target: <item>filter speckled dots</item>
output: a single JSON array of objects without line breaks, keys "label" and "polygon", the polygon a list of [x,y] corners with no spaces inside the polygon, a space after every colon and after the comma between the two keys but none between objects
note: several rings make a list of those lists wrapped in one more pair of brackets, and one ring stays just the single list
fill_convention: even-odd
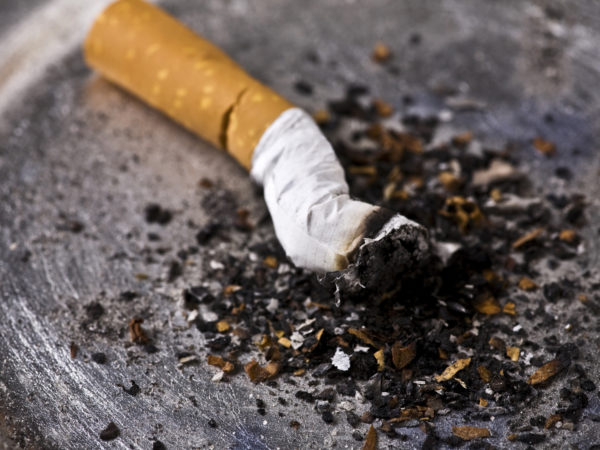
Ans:
[{"label": "filter speckled dots", "polygon": [[88,64],[98,70],[109,79],[163,112],[184,126],[218,147],[228,150],[245,167],[249,169],[253,150],[262,134],[281,113],[293,105],[251,77],[222,51],[156,7],[141,0],[119,0],[108,7],[96,20],[85,42],[85,56]]}]

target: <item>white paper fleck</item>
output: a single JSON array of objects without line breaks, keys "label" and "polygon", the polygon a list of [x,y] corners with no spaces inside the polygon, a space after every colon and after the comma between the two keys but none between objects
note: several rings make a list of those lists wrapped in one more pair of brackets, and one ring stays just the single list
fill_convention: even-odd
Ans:
[{"label": "white paper fleck", "polygon": [[201,313],[202,319],[206,322],[214,322],[218,320],[219,319],[218,315],[214,312],[209,310],[205,305],[201,305]]},{"label": "white paper fleck", "polygon": [[221,270],[225,268],[224,264],[223,264],[220,262],[213,260],[211,260],[209,264],[211,269],[216,270]]},{"label": "white paper fleck", "polygon": [[365,399],[361,392],[358,389],[355,393],[354,397],[356,401],[360,403],[364,403],[365,401]]},{"label": "white paper fleck", "polygon": [[278,309],[279,305],[279,303],[278,299],[274,298],[270,298],[269,302],[266,307],[267,311],[268,311],[272,314],[275,314]]},{"label": "white paper fleck", "polygon": [[223,371],[219,371],[212,377],[211,381],[216,382],[220,382],[224,377],[224,373]]},{"label": "white paper fleck", "polygon": [[287,273],[290,272],[291,268],[291,267],[289,264],[285,263],[281,263],[278,268],[277,271],[278,275],[282,275]]},{"label": "white paper fleck", "polygon": [[316,320],[315,318],[311,318],[313,319],[308,319],[304,322],[296,327],[296,328],[298,331],[302,330],[306,327],[308,327],[313,324]]},{"label": "white paper fleck", "polygon": [[178,368],[182,368],[184,365],[197,361],[197,357],[194,355],[189,355],[191,356],[186,356],[179,359],[179,362],[177,366]]},{"label": "white paper fleck", "polygon": [[351,402],[347,401],[342,401],[338,403],[337,407],[339,410],[346,411],[352,411],[356,409],[355,405]]},{"label": "white paper fleck", "polygon": [[331,361],[332,361],[333,366],[337,368],[338,370],[345,371],[349,370],[350,366],[350,360],[349,355],[343,352],[343,350],[338,346],[334,355]]},{"label": "white paper fleck", "polygon": [[304,336],[296,331],[295,331],[291,334],[290,338],[291,344],[293,349],[296,350],[300,348],[303,345],[304,341]]},{"label": "white paper fleck", "polygon": [[452,112],[453,111],[451,111],[447,109],[442,109],[438,114],[438,119],[442,122],[451,122],[454,116]]},{"label": "white paper fleck", "polygon": [[459,249],[460,249],[461,245],[456,243],[450,242],[435,242],[435,247],[439,256],[442,260],[445,265],[452,255]]},{"label": "white paper fleck", "polygon": [[356,321],[360,319],[360,316],[354,311],[348,316],[347,316],[345,320],[348,321]]},{"label": "white paper fleck", "polygon": [[509,179],[515,177],[517,173],[516,169],[510,164],[504,161],[495,158],[490,164],[489,168],[480,170],[474,171],[472,178],[472,182],[473,186],[486,186],[492,183]]}]

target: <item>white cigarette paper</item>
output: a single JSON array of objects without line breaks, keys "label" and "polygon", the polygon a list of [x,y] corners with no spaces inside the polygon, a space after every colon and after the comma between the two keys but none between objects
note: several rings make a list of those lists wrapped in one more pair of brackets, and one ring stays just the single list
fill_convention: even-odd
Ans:
[{"label": "white cigarette paper", "polygon": [[393,216],[371,240],[365,234],[367,220],[380,211],[379,207],[350,198],[348,185],[345,180],[344,172],[331,146],[311,117],[300,108],[292,108],[283,112],[264,133],[253,153],[251,176],[264,187],[264,196],[271,215],[277,236],[289,258],[298,266],[321,272],[331,272],[343,270],[349,265],[351,255],[359,247],[381,239],[402,226],[422,227],[400,215]]}]

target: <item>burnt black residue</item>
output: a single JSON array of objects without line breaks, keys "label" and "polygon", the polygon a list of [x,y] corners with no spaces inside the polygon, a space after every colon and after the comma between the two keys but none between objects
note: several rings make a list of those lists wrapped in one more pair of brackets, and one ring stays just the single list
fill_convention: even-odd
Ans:
[{"label": "burnt black residue", "polygon": [[144,211],[146,222],[151,223],[155,223],[161,225],[167,225],[172,219],[173,215],[171,211],[162,207],[162,206],[156,203],[150,203],[145,207]]},{"label": "burnt black residue", "polygon": [[157,441],[154,441],[152,446],[152,450],[166,450],[167,448],[165,444],[159,440],[155,440]]},{"label": "burnt black residue", "polygon": [[104,364],[107,362],[107,358],[105,353],[101,352],[94,352],[96,353],[92,353],[91,356],[92,361],[93,361],[98,364]]},{"label": "burnt black residue", "polygon": [[90,321],[96,321],[100,319],[104,315],[105,311],[104,307],[98,302],[93,302],[86,305],[85,309],[87,317]]},{"label": "burnt black residue", "polygon": [[[323,284],[331,289],[335,289],[346,297],[356,295],[360,296],[381,294],[400,289],[403,280],[418,278],[422,276],[422,268],[428,265],[430,270],[435,264],[436,260],[429,247],[427,231],[416,223],[403,225],[397,229],[390,232],[382,239],[375,240],[366,245],[360,245],[350,256],[350,264],[345,270],[329,273],[322,277]],[[389,222],[397,213],[387,208],[380,208],[368,217],[362,226],[364,230],[363,234],[364,238],[370,240],[375,238],[381,231],[385,224]]]},{"label": "burnt black residue", "polygon": [[131,380],[131,386],[128,388],[124,386],[122,386],[123,391],[132,396],[137,396],[140,392],[141,390],[138,384],[133,380]]},{"label": "burnt black residue", "polygon": [[106,427],[106,428],[101,431],[99,435],[100,439],[104,441],[110,441],[116,439],[120,434],[120,430],[117,425],[113,422],[111,421]]},{"label": "burnt black residue", "polygon": [[381,208],[369,216],[367,218],[364,224],[364,229],[363,236],[366,238],[374,238],[378,234],[381,229],[395,214],[395,212],[389,209],[385,208]]},{"label": "burnt black residue", "polygon": [[419,278],[426,275],[422,273],[424,265],[429,265],[428,272],[434,267],[435,257],[429,253],[429,247],[425,229],[410,225],[406,225],[392,232],[388,236],[363,247],[359,253],[355,262],[357,274],[361,285],[372,292],[389,292],[395,289],[400,289],[402,279]]}]

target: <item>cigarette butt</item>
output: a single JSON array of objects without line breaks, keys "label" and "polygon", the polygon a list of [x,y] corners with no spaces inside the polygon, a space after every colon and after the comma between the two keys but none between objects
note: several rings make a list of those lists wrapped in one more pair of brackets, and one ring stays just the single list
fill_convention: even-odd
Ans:
[{"label": "cigarette butt", "polygon": [[310,116],[250,76],[221,50],[193,32],[158,8],[140,0],[117,0],[98,17],[84,43],[85,60],[107,78],[161,111],[214,145],[227,151],[249,170],[253,179],[262,186],[277,236],[289,258],[298,266],[331,275],[329,281],[334,284],[337,292],[346,289],[350,292],[362,289],[391,290],[396,280],[389,267],[399,274],[425,262],[429,246],[426,231],[422,226],[388,210],[351,198],[342,168],[331,145]]},{"label": "cigarette butt", "polygon": [[85,41],[84,48],[85,58],[88,64],[99,71],[107,78],[166,114],[182,125],[218,147],[228,151],[246,168],[250,169],[252,153],[264,131],[283,111],[293,106],[289,102],[251,77],[222,51],[158,8],[141,0],[118,0],[110,5],[95,21]]}]

